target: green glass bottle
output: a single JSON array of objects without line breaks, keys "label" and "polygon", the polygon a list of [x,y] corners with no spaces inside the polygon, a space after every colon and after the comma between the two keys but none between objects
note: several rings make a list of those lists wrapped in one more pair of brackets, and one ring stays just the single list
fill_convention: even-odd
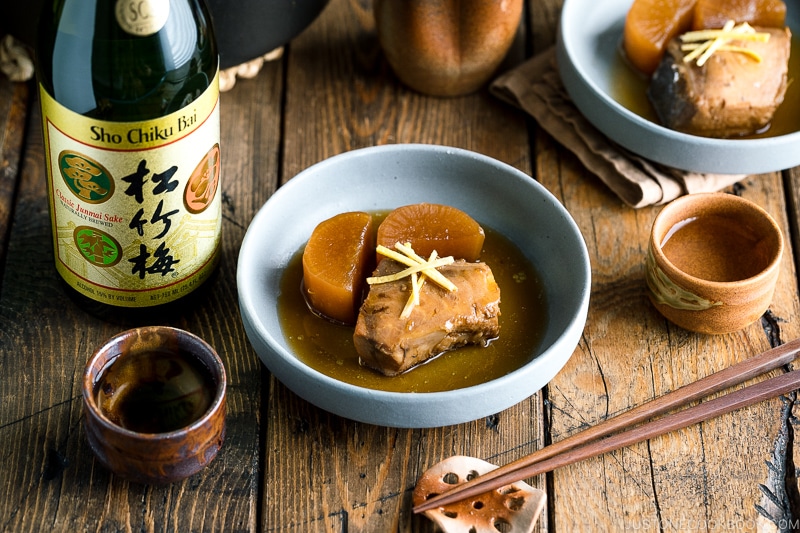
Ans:
[{"label": "green glass bottle", "polygon": [[54,0],[43,9],[37,46],[37,62],[56,269],[69,287],[87,301],[119,309],[150,309],[180,300],[202,285],[216,269],[220,246],[221,220],[219,121],[218,54],[208,11],[201,0]]}]

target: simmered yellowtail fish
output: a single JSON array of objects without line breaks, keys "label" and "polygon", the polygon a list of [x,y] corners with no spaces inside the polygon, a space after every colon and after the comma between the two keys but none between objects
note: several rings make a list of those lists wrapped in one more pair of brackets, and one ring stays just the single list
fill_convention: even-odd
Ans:
[{"label": "simmered yellowtail fish", "polygon": [[783,101],[787,85],[788,62],[792,35],[788,28],[754,28],[754,32],[767,38],[742,37],[718,40],[711,35],[706,41],[687,42],[678,38],[671,41],[662,61],[653,75],[648,91],[648,96],[663,125],[672,129],[701,136],[724,138],[754,134],[768,126],[778,107]]},{"label": "simmered yellowtail fish", "polygon": [[[455,286],[455,290],[448,290],[430,281],[423,284],[419,292],[419,303],[404,317],[404,310],[412,293],[411,276],[394,281],[371,285],[368,295],[360,310],[354,335],[354,342],[362,364],[389,376],[396,375],[441,353],[470,344],[486,344],[499,335],[500,291],[490,268],[486,264],[457,260],[437,270]],[[384,259],[378,266],[375,276],[385,276],[400,272],[406,267],[391,259]]]}]

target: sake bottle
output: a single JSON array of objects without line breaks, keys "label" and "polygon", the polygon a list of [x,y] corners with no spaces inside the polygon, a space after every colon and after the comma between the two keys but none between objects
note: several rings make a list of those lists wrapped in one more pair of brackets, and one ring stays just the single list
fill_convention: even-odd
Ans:
[{"label": "sake bottle", "polygon": [[149,309],[179,300],[199,287],[214,272],[219,256],[221,228],[218,56],[209,14],[201,0],[46,0],[40,23],[36,55],[55,266],[68,287],[87,301],[115,308]]}]

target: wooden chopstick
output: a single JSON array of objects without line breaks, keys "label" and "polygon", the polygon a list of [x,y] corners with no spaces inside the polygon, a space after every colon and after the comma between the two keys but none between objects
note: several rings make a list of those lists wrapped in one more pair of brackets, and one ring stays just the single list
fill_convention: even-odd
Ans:
[{"label": "wooden chopstick", "polygon": [[417,513],[473,497],[515,482],[610,451],[661,435],[800,388],[800,370],[786,373],[628,430],[609,437],[611,434],[735,385],[789,363],[796,358],[800,349],[800,338],[764,352],[643,404],[624,413],[539,450],[527,456],[459,485],[414,507],[413,511]]}]

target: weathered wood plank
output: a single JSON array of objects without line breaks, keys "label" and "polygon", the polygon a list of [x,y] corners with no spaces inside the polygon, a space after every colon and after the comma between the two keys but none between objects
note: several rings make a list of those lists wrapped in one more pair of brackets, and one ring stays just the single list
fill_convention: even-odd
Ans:
[{"label": "weathered wood plank", "polygon": [[[492,418],[451,427],[422,430],[401,430],[356,423],[327,413],[307,404],[273,380],[268,404],[267,451],[263,525],[266,530],[347,531],[431,531],[432,523],[410,513],[410,493],[423,470],[456,453],[476,456],[502,464],[542,445],[540,396],[536,396]],[[418,142],[450,145],[485,153],[530,173],[530,160],[525,121],[520,114],[494,100],[486,91],[460,98],[439,99],[417,94],[399,85],[383,57],[375,33],[370,3],[351,0],[333,0],[321,17],[289,48],[283,181],[324,158],[352,149],[381,144]]]},{"label": "weathered wood plank", "polygon": [[[689,333],[668,323],[651,307],[645,293],[643,260],[649,229],[659,208],[629,209],[565,150],[515,110],[501,104],[484,92],[460,98],[438,100],[412,92],[398,83],[384,59],[376,38],[369,0],[333,0],[320,19],[288,47],[285,60],[267,64],[255,80],[241,80],[222,100],[223,138],[224,260],[204,305],[166,321],[199,334],[219,350],[229,374],[229,427],[227,444],[212,466],[188,481],[167,487],[141,487],[113,478],[97,464],[84,441],[79,386],[83,365],[93,349],[123,327],[84,313],[64,294],[53,266],[38,110],[28,86],[0,82],[0,269],[0,443],[0,531],[136,530],[315,531],[432,531],[431,522],[410,514],[410,492],[423,470],[451,455],[467,453],[501,465],[598,421],[798,335],[798,291],[795,259],[800,213],[800,172],[752,176],[729,190],[764,206],[784,229],[788,246],[773,303],[762,321],[734,334],[713,337]],[[567,367],[542,392],[494,417],[456,426],[423,430],[400,430],[355,423],[308,405],[268,375],[245,339],[236,304],[235,268],[240,242],[253,215],[279,184],[322,159],[354,148],[400,142],[424,142],[457,146],[485,153],[532,174],[559,198],[576,219],[589,247],[593,273],[592,300],[585,335]],[[532,482],[549,490],[548,510],[538,530],[774,529],[779,525],[797,525],[800,496],[794,470],[800,459],[794,436],[795,394],[551,473]],[[529,51],[539,52],[554,42],[561,0],[528,1]]]},{"label": "weathered wood plank", "polygon": [[[739,332],[723,336],[704,336],[681,330],[662,319],[647,301],[643,270],[648,231],[658,207],[634,211],[617,202],[586,170],[562,157],[557,172],[546,172],[558,163],[551,157],[539,159],[545,175],[553,175],[553,188],[563,191],[565,203],[576,218],[588,243],[593,268],[594,282],[585,339],[563,372],[547,387],[553,411],[551,438],[555,441],[582,428],[770,347],[775,326],[780,329],[779,339],[785,341],[798,336],[798,307],[795,270],[790,253],[786,254],[779,284],[768,318]],[[625,528],[656,529],[674,524],[719,524],[744,524],[745,529],[754,529],[758,516],[755,506],[763,503],[758,485],[767,482],[768,468],[752,468],[770,458],[785,420],[781,400],[775,400],[685,430],[569,467],[554,473],[553,513],[557,526],[572,529],[616,530]],[[749,178],[738,193],[765,207],[787,229],[785,206],[780,195],[781,185],[778,174]]]},{"label": "weathered wood plank", "polygon": [[[738,333],[724,336],[704,336],[687,332],[666,322],[647,301],[643,267],[649,229],[659,207],[632,211],[612,195],[600,181],[544,133],[536,137],[536,176],[561,198],[578,223],[587,242],[592,262],[593,286],[585,337],[569,364],[547,388],[552,411],[551,440],[556,441],[582,428],[770,347],[771,343],[787,341],[799,335],[797,281],[791,247],[784,258],[780,281],[772,305],[764,320]],[[731,528],[751,530],[764,520],[755,507],[766,503],[758,484],[772,485],[767,466],[753,468],[772,458],[788,426],[782,400],[775,400],[685,430],[554,472],[550,511],[555,527],[565,530],[645,530],[706,528],[720,530]],[[784,228],[787,242],[791,244],[780,175],[751,176],[733,191],[765,207]],[[557,0],[532,4],[535,48],[542,49],[553,42],[556,14],[561,2]]]},{"label": "weathered wood plank", "polygon": [[[95,460],[83,436],[80,383],[83,368],[92,351],[107,338],[125,328],[83,312],[65,295],[54,269],[45,184],[44,161],[40,129],[35,126],[28,134],[0,299],[0,439],[5,445],[0,461],[0,531],[143,530],[256,531],[259,483],[261,383],[262,367],[246,339],[238,311],[235,276],[239,246],[252,216],[276,187],[282,92],[282,65],[268,64],[259,79],[242,81],[230,95],[223,93],[221,105],[222,139],[224,149],[222,188],[224,211],[222,264],[203,304],[168,319],[153,319],[153,323],[167,323],[195,332],[216,348],[225,364],[229,381],[226,443],[216,460],[204,471],[183,482],[163,487],[133,485],[109,474]],[[38,108],[34,107],[30,123],[38,125]]]},{"label": "weathered wood plank", "polygon": [[0,76],[0,123],[2,127],[0,131],[0,278],[2,273],[8,236],[10,229],[14,198],[17,187],[20,159],[22,154],[25,135],[27,114],[31,85],[24,83],[12,83],[6,76]]},{"label": "weathered wood plank", "polygon": [[[798,336],[798,301],[791,249],[785,255],[779,284],[765,324],[757,323],[740,332],[723,336],[705,336],[691,333],[667,323],[648,302],[644,280],[644,260],[649,229],[659,207],[633,211],[614,198],[599,181],[562,149],[540,151],[536,174],[553,190],[557,190],[578,223],[589,246],[593,275],[593,286],[585,339],[565,369],[547,388],[553,411],[551,436],[554,441],[594,423],[770,347],[775,327],[779,328],[779,339],[785,341]],[[769,459],[785,421],[781,400],[775,400],[694,427],[554,472],[553,519],[559,528],[602,530],[710,527],[723,530],[729,523],[754,530],[759,516],[755,506],[763,503],[759,484],[768,482],[768,468],[752,468]],[[789,234],[784,204],[780,174],[749,177],[735,192],[765,207]]]}]

